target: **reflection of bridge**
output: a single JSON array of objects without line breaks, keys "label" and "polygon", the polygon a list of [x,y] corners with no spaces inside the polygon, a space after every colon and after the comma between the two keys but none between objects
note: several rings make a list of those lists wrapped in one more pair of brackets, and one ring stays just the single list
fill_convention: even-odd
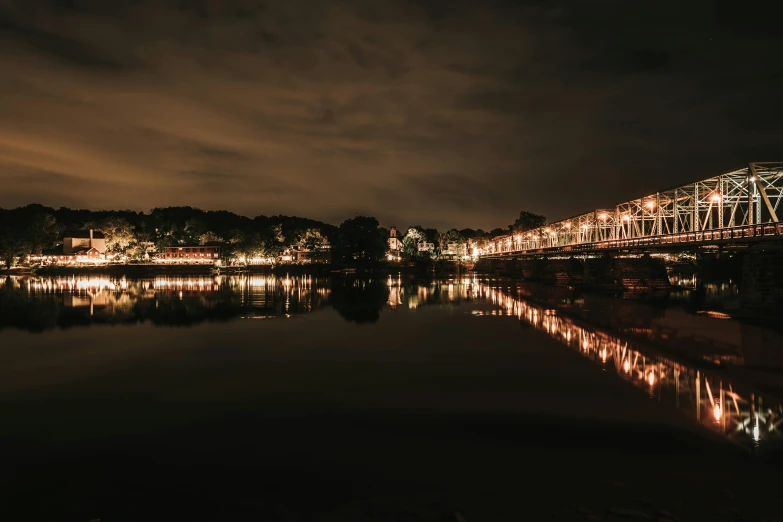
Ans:
[{"label": "reflection of bridge", "polygon": [[732,245],[761,241],[780,240],[783,236],[783,225],[780,221],[783,211],[779,208],[783,195],[783,162],[751,163],[744,168],[619,204],[614,209],[600,209],[566,219],[527,232],[495,238],[481,253],[482,257],[568,252],[575,253],[626,250],[670,250],[693,249],[704,246]]},{"label": "reflection of bridge", "polygon": [[516,297],[507,292],[484,285],[478,285],[477,293],[500,307],[505,315],[514,316],[604,367],[613,367],[619,376],[663,402],[668,402],[697,422],[723,435],[742,446],[752,448],[763,446],[773,439],[780,440],[783,423],[783,410],[780,405],[765,403],[758,393],[728,379],[720,372],[689,365],[660,355],[646,354],[625,340],[597,329],[590,328],[560,314],[556,310],[546,308]]}]

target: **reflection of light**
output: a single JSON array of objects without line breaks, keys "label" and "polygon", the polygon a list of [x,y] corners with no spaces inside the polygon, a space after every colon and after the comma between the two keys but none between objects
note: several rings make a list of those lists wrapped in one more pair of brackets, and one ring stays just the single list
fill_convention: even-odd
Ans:
[{"label": "reflection of light", "polygon": [[606,362],[607,356],[607,352],[606,348],[604,348],[601,353],[601,358],[603,362]]},{"label": "reflection of light", "polygon": [[571,334],[570,329],[568,332],[567,330],[566,337],[567,341],[570,342],[571,338]]},{"label": "reflection of light", "polygon": [[630,361],[627,359],[626,359],[623,364],[623,368],[626,373],[629,373],[630,371]]},{"label": "reflection of light", "polygon": [[753,427],[753,439],[754,441],[758,441],[760,436],[758,424]]},{"label": "reflection of light", "polygon": [[716,404],[713,411],[714,416],[716,420],[720,420],[720,419],[722,415],[722,410],[720,405]]},{"label": "reflection of light", "polygon": [[648,383],[651,385],[649,386],[653,386],[655,382],[655,376],[653,371],[650,371],[648,375]]},{"label": "reflection of light", "polygon": [[588,343],[587,339],[583,339],[583,341],[582,345],[584,350],[587,350],[588,348]]}]

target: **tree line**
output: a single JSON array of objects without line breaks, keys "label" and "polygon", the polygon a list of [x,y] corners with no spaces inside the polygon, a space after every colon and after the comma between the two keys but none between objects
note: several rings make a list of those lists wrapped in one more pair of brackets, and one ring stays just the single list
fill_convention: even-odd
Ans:
[{"label": "tree line", "polygon": [[[295,246],[309,251],[330,248],[334,262],[348,264],[371,263],[383,259],[387,251],[389,231],[381,226],[375,217],[358,216],[345,220],[338,226],[307,218],[285,215],[246,217],[227,211],[206,211],[188,206],[155,208],[148,212],[125,210],[92,210],[46,207],[38,203],[12,209],[0,209],[0,258],[8,268],[32,254],[37,255],[60,247],[65,233],[91,229],[104,233],[107,253],[121,256],[129,260],[142,260],[149,250],[159,251],[169,246],[221,243],[227,259],[276,258],[288,247]],[[488,238],[517,230],[543,225],[544,217],[522,211],[518,219],[506,229],[499,228],[486,232],[480,229],[452,229],[445,232],[419,226],[408,227],[403,240],[404,249],[412,258],[418,255],[417,242],[422,241],[432,242],[436,254],[449,242],[463,242],[469,239]]]}]

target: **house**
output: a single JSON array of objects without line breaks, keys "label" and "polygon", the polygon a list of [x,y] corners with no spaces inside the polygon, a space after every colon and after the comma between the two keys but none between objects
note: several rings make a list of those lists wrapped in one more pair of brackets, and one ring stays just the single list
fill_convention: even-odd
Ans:
[{"label": "house", "polygon": [[462,260],[466,257],[467,253],[467,243],[458,241],[450,241],[446,243],[446,244],[440,255],[441,259],[458,260]]},{"label": "house", "polygon": [[222,253],[222,244],[214,243],[208,243],[204,245],[178,246],[173,246],[165,247],[164,251],[159,254],[156,260],[161,263],[174,264],[218,264]]},{"label": "house", "polygon": [[65,234],[62,247],[42,252],[40,255],[30,255],[30,263],[53,264],[97,264],[107,262],[105,255],[105,238],[102,232],[91,230],[70,232]]},{"label": "house", "polygon": [[417,243],[417,248],[419,252],[423,252],[434,251],[435,245],[432,243],[425,241],[421,241]]},{"label": "house", "polygon": [[106,250],[106,242],[105,237],[102,232],[91,230],[86,230],[71,232],[66,234],[63,239],[63,253],[67,254],[87,251],[91,249],[97,250],[99,254],[104,255]]},{"label": "house", "polygon": [[403,244],[398,234],[398,231],[395,226],[392,226],[389,231],[387,258],[388,260],[393,261],[400,260],[403,252]]}]

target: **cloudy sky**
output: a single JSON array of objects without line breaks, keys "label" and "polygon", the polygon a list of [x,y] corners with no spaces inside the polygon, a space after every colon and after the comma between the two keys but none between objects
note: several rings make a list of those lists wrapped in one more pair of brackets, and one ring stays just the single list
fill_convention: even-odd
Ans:
[{"label": "cloudy sky", "polygon": [[285,213],[337,222],[359,213],[377,216],[384,225],[489,228],[508,225],[522,208],[557,219],[742,166],[749,161],[783,160],[783,33],[776,24],[782,15],[754,2],[670,1],[357,0],[0,0],[0,206],[7,208],[34,202],[55,206],[149,210],[156,206],[189,205],[253,215]]}]

